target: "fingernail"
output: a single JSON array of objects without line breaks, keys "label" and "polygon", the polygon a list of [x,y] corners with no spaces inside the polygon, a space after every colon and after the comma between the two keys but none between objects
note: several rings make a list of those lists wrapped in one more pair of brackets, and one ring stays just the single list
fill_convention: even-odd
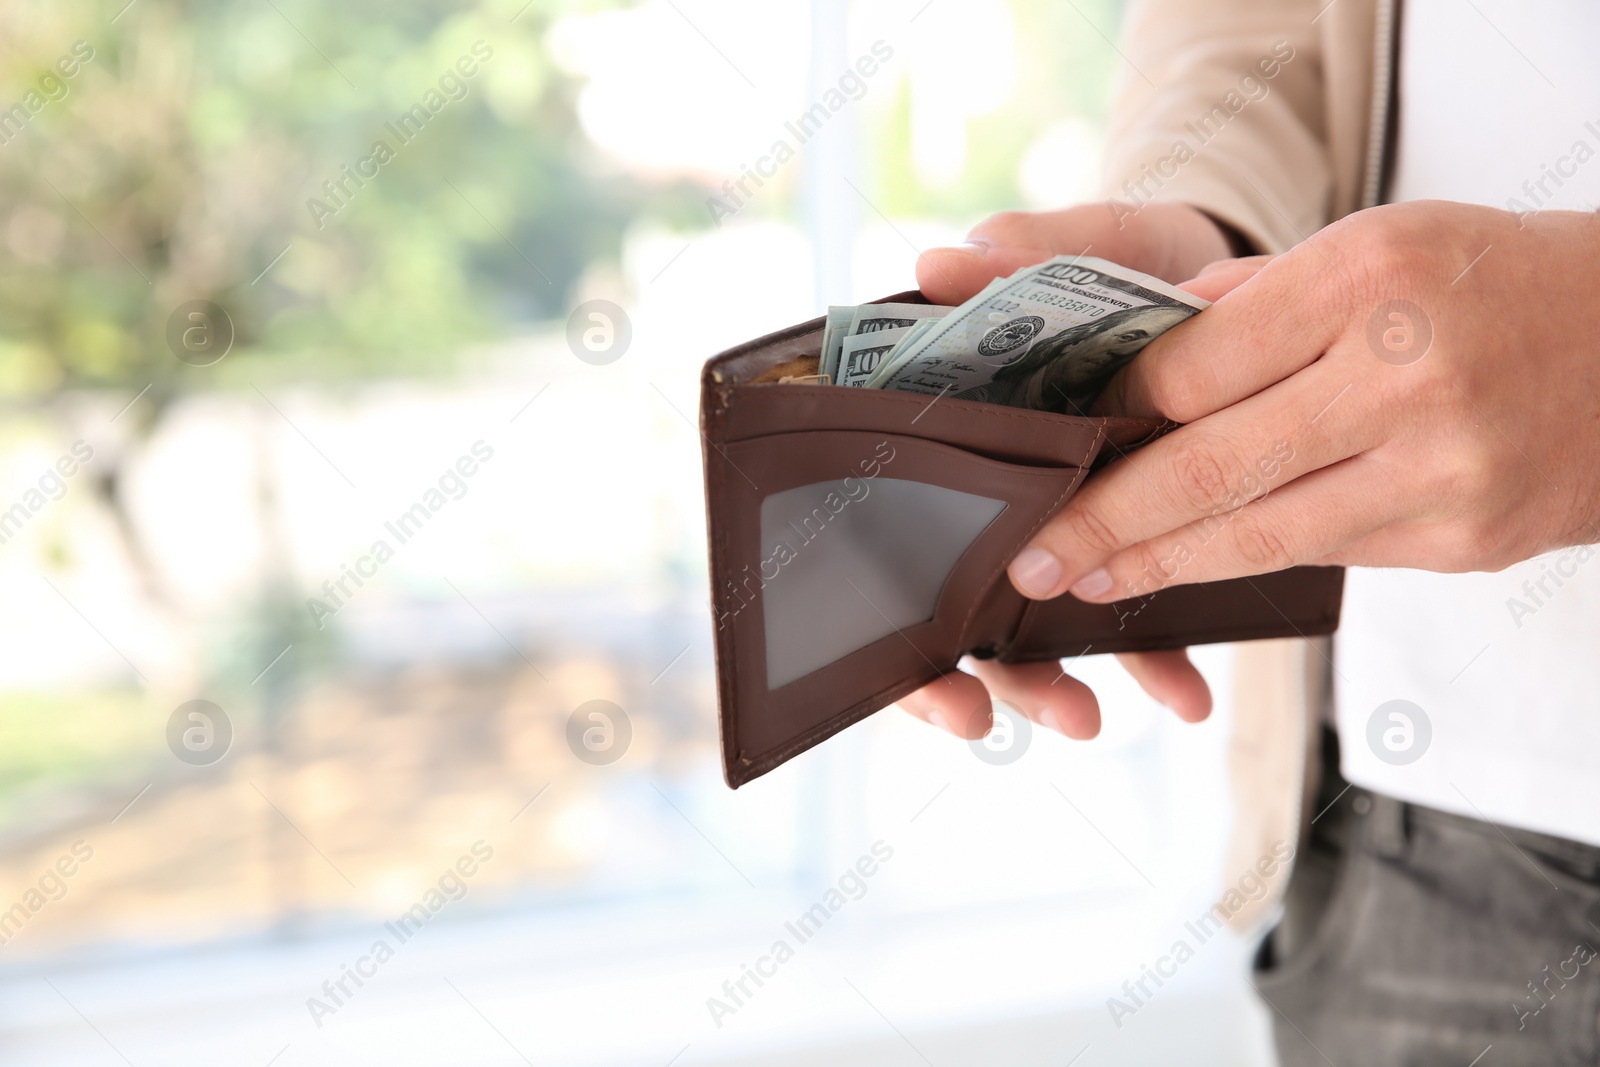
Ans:
[{"label": "fingernail", "polygon": [[949,731],[949,727],[944,715],[940,710],[933,710],[928,713],[928,721],[937,728]]},{"label": "fingernail", "polygon": [[969,255],[981,257],[986,255],[990,249],[990,245],[985,241],[969,239],[953,247],[957,250]]},{"label": "fingernail", "polygon": [[1108,592],[1112,586],[1112,579],[1108,571],[1103,567],[1095,570],[1082,578],[1070,588],[1070,592],[1075,596],[1081,599],[1095,599]]},{"label": "fingernail", "polygon": [[1050,596],[1061,576],[1061,565],[1054,555],[1040,548],[1030,547],[1023,550],[1013,561],[1009,569],[1013,583],[1024,595],[1039,599]]},{"label": "fingernail", "polygon": [[1064,733],[1061,728],[1059,720],[1052,708],[1046,707],[1040,713],[1040,721],[1042,725],[1049,729]]}]

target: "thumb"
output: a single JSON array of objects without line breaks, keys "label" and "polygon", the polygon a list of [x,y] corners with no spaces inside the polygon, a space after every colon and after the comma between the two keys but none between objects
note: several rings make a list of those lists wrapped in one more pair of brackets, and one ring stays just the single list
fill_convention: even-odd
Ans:
[{"label": "thumb", "polygon": [[1229,242],[1216,221],[1197,209],[1181,203],[1150,203],[1133,215],[1109,201],[1040,212],[1013,211],[996,214],[975,227],[963,245],[929,250],[918,259],[917,279],[926,297],[938,303],[959,304],[972,297],[992,280],[1057,255],[1086,255],[1117,263],[1169,281],[1192,277],[1206,264],[1229,255]]},{"label": "thumb", "polygon": [[1214,302],[1254,277],[1275,257],[1268,255],[1256,255],[1247,257],[1219,260],[1206,266],[1196,277],[1179,284],[1179,288],[1210,302]]},{"label": "thumb", "polygon": [[958,304],[972,297],[991,281],[1059,254],[1090,255],[1138,267],[1132,232],[1121,232],[1114,209],[1108,204],[1085,204],[1052,211],[1007,211],[988,217],[972,229],[964,244],[928,250],[919,257],[917,269],[918,282],[927,298],[939,303]]},{"label": "thumb", "polygon": [[917,280],[922,293],[935,304],[958,305],[971,298],[997,277],[1007,276],[1024,267],[1043,262],[1057,254],[1053,249],[1041,247],[996,246],[985,238],[975,236],[960,245],[928,249],[919,256],[916,267]]}]

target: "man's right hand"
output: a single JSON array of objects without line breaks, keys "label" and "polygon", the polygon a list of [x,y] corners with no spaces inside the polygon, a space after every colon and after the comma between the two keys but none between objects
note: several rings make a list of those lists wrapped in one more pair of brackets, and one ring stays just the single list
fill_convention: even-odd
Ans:
[{"label": "man's right hand", "polygon": [[[1008,212],[993,216],[973,229],[965,245],[928,250],[918,259],[917,277],[924,296],[935,303],[959,305],[996,278],[1060,254],[1100,257],[1180,285],[1210,300],[1236,283],[1229,270],[1211,271],[1205,279],[1196,278],[1207,266],[1235,254],[1227,235],[1212,218],[1187,205],[1152,203],[1131,214],[1104,202],[1045,212]],[[987,709],[991,700],[1005,700],[1043,726],[1083,740],[1097,735],[1101,716],[1095,694],[1084,684],[1064,675],[1054,663],[1003,665],[992,661],[974,664],[977,676],[957,670],[900,701],[905,710],[964,738],[984,737],[990,727],[989,714],[975,714],[973,709]],[[1182,650],[1121,655],[1119,659],[1146,692],[1187,721],[1200,721],[1210,713],[1211,697],[1205,681]]]}]

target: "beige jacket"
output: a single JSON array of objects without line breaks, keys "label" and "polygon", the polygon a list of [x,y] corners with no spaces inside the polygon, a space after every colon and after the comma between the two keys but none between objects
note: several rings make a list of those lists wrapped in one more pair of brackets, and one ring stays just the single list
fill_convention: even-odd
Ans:
[{"label": "beige jacket", "polygon": [[[1390,123],[1397,0],[1135,0],[1127,10],[1120,49],[1127,68],[1108,128],[1107,194],[1127,212],[1153,200],[1187,202],[1232,225],[1262,252],[1282,252],[1341,216],[1379,202]],[[1237,646],[1231,772],[1234,783],[1235,824],[1226,880],[1232,884],[1280,841],[1297,842],[1313,814],[1307,804],[1315,789],[1316,724],[1326,712],[1330,671],[1328,641],[1289,640],[1248,643]],[[1276,904],[1275,894],[1232,914],[1235,928],[1259,926]]]}]

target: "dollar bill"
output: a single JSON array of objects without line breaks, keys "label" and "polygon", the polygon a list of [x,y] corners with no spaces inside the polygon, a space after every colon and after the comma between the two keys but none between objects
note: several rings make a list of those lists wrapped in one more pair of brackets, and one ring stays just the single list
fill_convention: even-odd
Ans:
[{"label": "dollar bill", "polygon": [[823,344],[820,355],[818,373],[822,375],[827,375],[830,382],[836,382],[843,338],[858,310],[856,306],[829,306],[827,313]]},{"label": "dollar bill", "polygon": [[[867,387],[885,359],[893,358],[902,346],[913,341],[933,325],[934,317],[918,319],[881,317],[867,320],[868,328],[863,332],[853,333],[844,339],[837,373],[833,380],[835,384],[850,387]],[[951,308],[937,308],[942,314]],[[887,325],[896,322],[904,325]]]},{"label": "dollar bill", "polygon": [[863,335],[846,337],[843,343],[837,371],[832,380],[833,384],[854,388],[866,387],[885,357],[892,353],[896,344],[910,329],[902,327]]},{"label": "dollar bill", "polygon": [[[884,352],[879,350],[905,336],[909,328],[922,321],[947,315],[953,308],[940,305],[886,303],[862,305],[854,308],[830,308],[819,373],[827,373],[832,384],[853,387],[863,387]],[[848,318],[842,328],[834,328],[835,312],[849,312],[848,316],[840,315],[841,320]],[[851,352],[861,353],[861,358],[850,361]]]},{"label": "dollar bill", "polygon": [[1153,339],[1210,304],[1154,277],[1095,258],[1064,256],[1030,266],[994,282],[970,300],[940,318],[927,320],[877,360],[877,367],[865,386],[1077,414],[1082,412],[1116,372]]},{"label": "dollar bill", "polygon": [[863,305],[856,308],[849,324],[848,335],[852,336],[894,329],[908,328],[923,320],[942,318],[955,309],[944,305],[922,304],[883,303]]}]

